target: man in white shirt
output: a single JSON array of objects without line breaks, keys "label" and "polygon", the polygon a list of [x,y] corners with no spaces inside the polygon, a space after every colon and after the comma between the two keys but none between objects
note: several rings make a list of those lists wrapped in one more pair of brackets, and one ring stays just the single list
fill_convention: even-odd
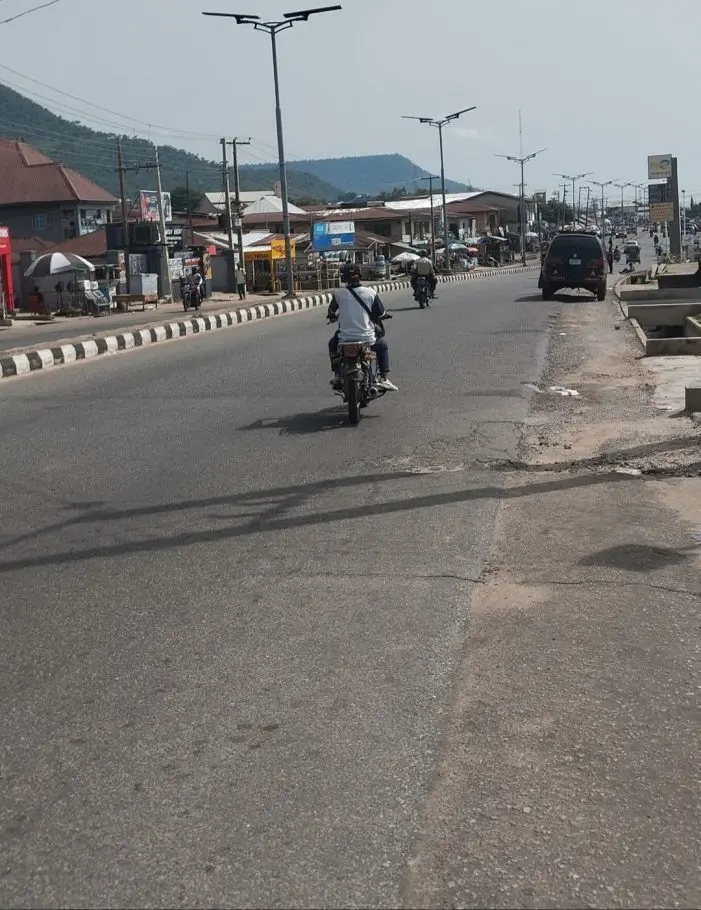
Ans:
[{"label": "man in white shirt", "polygon": [[433,265],[426,250],[421,250],[420,257],[415,263],[412,271],[411,284],[414,291],[414,296],[416,296],[416,281],[417,277],[424,277],[428,280],[431,298],[435,297],[435,290],[437,283],[437,277],[434,272]]},{"label": "man in white shirt", "polygon": [[[338,330],[329,342],[329,351],[333,366],[340,344],[355,343],[370,344],[377,355],[379,377],[377,387],[386,391],[397,391],[398,387],[389,380],[389,349],[385,339],[382,321],[387,315],[379,297],[372,289],[362,286],[360,269],[351,265],[346,272],[348,287],[335,289],[327,314],[332,321],[338,320],[339,326]],[[335,376],[331,384],[336,387],[339,379]]]}]

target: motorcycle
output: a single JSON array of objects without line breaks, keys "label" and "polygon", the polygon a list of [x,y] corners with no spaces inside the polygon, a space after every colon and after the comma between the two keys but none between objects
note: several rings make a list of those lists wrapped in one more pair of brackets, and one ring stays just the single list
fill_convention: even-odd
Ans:
[{"label": "motorcycle", "polygon": [[201,302],[199,292],[197,288],[188,286],[184,290],[182,300],[185,313],[191,308],[194,308],[197,312],[199,310]]},{"label": "motorcycle", "polygon": [[427,278],[420,276],[416,280],[415,298],[421,309],[429,307],[429,300],[430,296]]},{"label": "motorcycle", "polygon": [[[338,381],[333,391],[348,405],[349,423],[354,426],[358,425],[361,415],[361,410],[367,407],[370,402],[384,396],[386,391],[377,387],[377,367],[376,354],[369,343],[345,343],[338,346],[338,353],[331,363]],[[392,319],[391,314],[385,313],[384,319]],[[334,318],[328,322],[338,321]]]}]

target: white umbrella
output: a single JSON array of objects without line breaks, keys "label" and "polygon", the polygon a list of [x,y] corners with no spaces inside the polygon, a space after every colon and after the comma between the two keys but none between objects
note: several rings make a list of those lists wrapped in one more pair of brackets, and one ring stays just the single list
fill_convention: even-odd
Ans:
[{"label": "white umbrella", "polygon": [[95,267],[89,261],[75,254],[67,253],[47,253],[37,258],[24,273],[26,277],[32,277],[37,279],[68,272],[95,271]]},{"label": "white umbrella", "polygon": [[410,252],[403,252],[395,256],[391,261],[394,263],[403,263],[412,262],[417,260],[421,257],[418,254]]}]

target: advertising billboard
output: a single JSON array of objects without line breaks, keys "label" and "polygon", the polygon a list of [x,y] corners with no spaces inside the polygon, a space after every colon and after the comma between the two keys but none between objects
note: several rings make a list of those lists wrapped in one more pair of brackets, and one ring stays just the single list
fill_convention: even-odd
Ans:
[{"label": "advertising billboard", "polygon": [[672,155],[654,155],[648,157],[648,179],[667,179],[672,177]]},{"label": "advertising billboard", "polygon": [[651,220],[657,222],[670,222],[674,220],[674,208],[673,203],[669,202],[670,203],[652,203],[649,207],[649,215]]},{"label": "advertising billboard", "polygon": [[665,182],[661,184],[648,184],[648,201],[650,205],[667,202],[667,192],[668,186]]},{"label": "advertising billboard", "polygon": [[[286,255],[285,243],[285,239],[272,239],[271,244],[271,259],[276,260],[285,259]],[[296,257],[296,241],[291,239],[290,243],[292,260]]]},{"label": "advertising billboard", "polygon": [[[158,199],[156,191],[140,191],[139,197],[140,215],[140,220],[145,221],[159,221]],[[170,193],[164,192],[162,195],[164,214],[166,223],[172,222],[172,209]]]},{"label": "advertising billboard", "polygon": [[350,221],[346,222],[321,222],[313,224],[312,243],[315,252],[326,252],[339,250],[345,248],[351,248],[355,246],[356,241],[355,222]]}]

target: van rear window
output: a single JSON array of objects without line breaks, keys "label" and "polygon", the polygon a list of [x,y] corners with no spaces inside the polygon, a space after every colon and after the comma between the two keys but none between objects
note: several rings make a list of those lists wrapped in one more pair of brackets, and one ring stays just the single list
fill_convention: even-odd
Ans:
[{"label": "van rear window", "polygon": [[580,257],[595,258],[600,258],[602,255],[602,248],[600,242],[594,237],[567,237],[562,235],[553,239],[550,247],[547,253],[556,254],[560,256],[567,257],[579,254]]}]

